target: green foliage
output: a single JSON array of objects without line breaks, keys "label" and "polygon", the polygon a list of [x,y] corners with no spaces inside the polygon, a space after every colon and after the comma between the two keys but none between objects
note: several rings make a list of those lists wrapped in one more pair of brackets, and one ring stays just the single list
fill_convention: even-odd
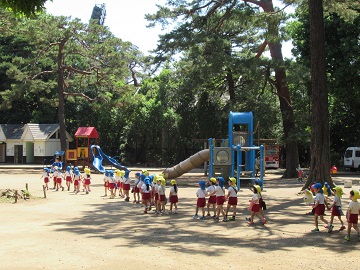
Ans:
[{"label": "green foliage", "polygon": [[[333,12],[325,17],[326,50],[329,97],[329,108],[330,116],[329,120],[330,128],[330,138],[332,163],[338,163],[343,153],[347,146],[360,144],[360,138],[358,133],[360,105],[356,97],[360,94],[358,86],[360,83],[358,73],[360,66],[360,51],[358,42],[360,35],[360,17],[358,16],[351,21],[347,21]],[[297,15],[300,19],[292,23],[289,29],[294,39],[294,51],[297,56],[297,62],[306,66],[310,66],[309,37],[309,25],[307,13],[305,9],[298,9]],[[310,74],[305,71],[297,74],[303,74],[302,79],[298,82],[304,82],[302,87],[307,93],[308,99],[310,95]],[[308,77],[307,81],[304,75]]]},{"label": "green foliage", "polygon": [[6,8],[18,15],[24,15],[28,17],[34,16],[36,13],[44,11],[44,7],[47,0],[0,0],[0,8]]}]

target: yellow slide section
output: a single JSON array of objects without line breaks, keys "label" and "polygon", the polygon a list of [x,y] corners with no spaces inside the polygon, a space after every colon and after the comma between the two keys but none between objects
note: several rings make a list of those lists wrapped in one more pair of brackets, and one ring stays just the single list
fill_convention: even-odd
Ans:
[{"label": "yellow slide section", "polygon": [[187,159],[181,162],[175,166],[170,168],[168,168],[163,172],[164,176],[166,179],[175,178],[180,176],[188,172],[192,169],[197,167],[204,163],[205,161],[209,161],[210,155],[210,150],[208,149],[204,149],[191,156]]}]

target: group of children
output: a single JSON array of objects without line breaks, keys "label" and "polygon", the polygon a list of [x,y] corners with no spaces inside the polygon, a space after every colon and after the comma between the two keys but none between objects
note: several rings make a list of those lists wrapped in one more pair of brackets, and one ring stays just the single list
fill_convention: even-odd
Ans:
[{"label": "group of children", "polygon": [[[125,201],[130,201],[129,192],[133,193],[133,203],[140,204],[140,197],[144,208],[144,213],[148,213],[153,207],[155,211],[155,214],[159,214],[163,215],[165,212],[165,205],[169,199],[170,204],[169,214],[170,213],[178,214],[177,206],[178,200],[178,189],[176,180],[170,180],[171,187],[167,199],[166,194],[166,181],[163,174],[150,175],[147,170],[142,170],[142,172],[136,172],[134,181],[131,180],[129,176],[130,171],[128,170],[123,171],[119,170],[112,171],[108,169],[105,173],[104,180],[105,196],[107,196],[107,191],[110,190],[110,198],[114,198],[117,192],[120,197],[125,197]],[[115,171],[115,177],[113,176]]]},{"label": "group of children", "polygon": [[[311,230],[314,232],[319,232],[318,219],[320,219],[324,224],[330,234],[333,231],[334,227],[333,225],[334,217],[337,217],[341,224],[339,231],[341,231],[345,229],[344,223],[341,218],[343,215],[341,199],[344,193],[341,187],[337,186],[332,190],[325,183],[324,187],[321,183],[316,183],[311,186],[311,191],[315,194],[314,203],[312,207],[314,211],[314,217],[315,229]],[[350,238],[351,228],[353,228],[357,233],[358,238],[360,241],[360,232],[358,226],[358,217],[360,213],[360,205],[358,201],[357,201],[360,197],[359,190],[351,190],[349,195],[350,201],[349,205],[346,212],[347,228],[347,234],[344,239],[349,242]],[[325,209],[331,210],[330,223],[324,217]],[[328,206],[329,196],[333,195],[333,198],[331,206]]]},{"label": "group of children", "polygon": [[83,185],[83,191],[88,195],[91,190],[90,186],[91,184],[91,177],[89,168],[84,168],[84,174],[82,175],[76,166],[73,171],[70,165],[66,167],[65,174],[62,173],[62,167],[54,166],[50,168],[45,167],[43,170],[43,175],[40,177],[44,179],[45,189],[48,190],[49,188],[49,184],[51,179],[53,179],[53,189],[57,191],[60,189],[64,192],[65,187],[62,185],[64,180],[68,191],[70,191],[72,183],[74,186],[74,190],[72,191],[76,194],[80,192],[80,186]]},{"label": "group of children", "polygon": [[[229,179],[229,186],[227,190],[224,188],[225,181],[223,177],[220,176],[216,178],[213,177],[209,179],[208,188],[206,188],[206,181],[202,180],[199,183],[199,188],[196,193],[197,197],[196,211],[193,217],[195,219],[199,218],[199,210],[201,210],[202,215],[199,219],[203,220],[207,217],[211,217],[216,221],[219,221],[221,213],[224,222],[231,221],[235,221],[238,201],[237,195],[238,191],[235,178],[231,177]],[[254,217],[257,216],[260,218],[263,225],[267,222],[263,212],[266,208],[265,203],[262,198],[261,193],[263,184],[261,180],[256,180],[252,188],[253,195],[249,201],[250,202],[249,209],[251,212],[251,216],[247,218],[249,226],[254,224]],[[232,209],[232,216],[228,218],[228,216],[231,207]],[[210,208],[212,208],[214,214],[211,216],[210,212]],[[205,217],[205,206],[207,210],[207,214]],[[224,207],[225,202],[227,202],[226,209]],[[206,203],[207,196],[208,198]]]}]

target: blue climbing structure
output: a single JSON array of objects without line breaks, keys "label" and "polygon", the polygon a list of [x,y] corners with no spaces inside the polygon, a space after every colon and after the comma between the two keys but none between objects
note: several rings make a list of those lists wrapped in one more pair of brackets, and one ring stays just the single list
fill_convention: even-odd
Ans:
[{"label": "blue climbing structure", "polygon": [[238,189],[240,188],[241,180],[247,180],[253,183],[256,177],[255,160],[258,155],[260,163],[259,174],[260,172],[259,179],[263,181],[264,163],[264,146],[255,146],[253,132],[254,134],[253,117],[252,112],[230,112],[228,126],[228,139],[224,139],[217,143],[214,139],[209,139],[210,158],[209,167],[209,178],[221,175],[225,178],[230,177],[236,177]]}]

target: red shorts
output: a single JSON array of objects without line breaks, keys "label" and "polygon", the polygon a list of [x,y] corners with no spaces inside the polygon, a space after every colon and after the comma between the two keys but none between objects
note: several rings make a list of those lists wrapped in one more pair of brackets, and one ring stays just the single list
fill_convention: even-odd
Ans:
[{"label": "red shorts", "polygon": [[253,204],[251,208],[251,211],[254,212],[259,212],[260,210],[261,205],[259,204]]},{"label": "red shorts", "polygon": [[140,191],[139,187],[135,186],[134,189],[134,193],[139,193]]},{"label": "red shorts", "polygon": [[90,185],[91,184],[91,180],[89,179],[85,179],[84,185],[85,184],[86,185]]},{"label": "red shorts", "polygon": [[142,193],[142,200],[149,200],[151,197],[150,193]]},{"label": "red shorts", "polygon": [[49,177],[45,177],[44,179],[44,183],[48,183],[49,181]]},{"label": "red shorts", "polygon": [[197,201],[197,207],[202,207],[200,208],[205,207],[206,203],[206,199],[204,198],[198,198]]},{"label": "red shorts", "polygon": [[159,200],[159,194],[157,193],[155,193],[155,198],[154,196],[155,200],[155,201]]},{"label": "red shorts", "polygon": [[223,205],[225,201],[225,196],[216,196],[216,204],[219,205]]},{"label": "red shorts", "polygon": [[208,200],[208,203],[213,204],[217,203],[216,202],[216,196],[214,195],[212,196],[210,196]]},{"label": "red shorts", "polygon": [[171,195],[169,199],[170,203],[177,203],[178,201],[178,196],[176,195]]},{"label": "red shorts", "polygon": [[337,206],[335,204],[332,208],[332,210],[331,215],[334,216],[341,216],[341,214]]},{"label": "red shorts", "polygon": [[229,205],[237,205],[238,200],[237,197],[229,197],[228,202]]},{"label": "red shorts", "polygon": [[70,181],[71,182],[72,181],[72,177],[70,176],[66,176],[66,180],[67,182]]},{"label": "red shorts", "polygon": [[62,182],[62,178],[60,177],[61,178],[56,178],[56,183],[57,183],[61,184]]},{"label": "red shorts", "polygon": [[358,224],[358,214],[350,214],[350,216],[348,220],[349,220],[349,223],[356,224]]},{"label": "red shorts", "polygon": [[112,189],[116,188],[115,187],[115,183],[111,182],[109,184],[109,188]]},{"label": "red shorts", "polygon": [[159,201],[163,202],[163,201],[167,200],[166,199],[165,195],[160,195],[159,197]]},{"label": "red shorts", "polygon": [[315,209],[315,214],[319,216],[324,215],[325,211],[325,205],[323,204],[319,204]]},{"label": "red shorts", "polygon": [[123,190],[128,191],[126,190],[130,190],[130,184],[123,184]]},{"label": "red shorts", "polygon": [[117,182],[117,186],[118,188],[122,188],[122,182],[118,181],[120,182]]},{"label": "red shorts", "polygon": [[109,182],[104,182],[104,187],[109,187]]},{"label": "red shorts", "polygon": [[74,185],[77,186],[79,185],[79,180],[74,180]]}]

